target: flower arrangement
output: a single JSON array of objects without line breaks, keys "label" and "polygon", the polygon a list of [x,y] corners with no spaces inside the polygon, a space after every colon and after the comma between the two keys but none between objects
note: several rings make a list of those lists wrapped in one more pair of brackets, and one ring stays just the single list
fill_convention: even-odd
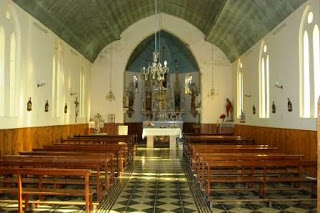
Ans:
[{"label": "flower arrangement", "polygon": [[225,114],[221,114],[219,118],[222,119],[223,122],[226,117],[226,115]]}]

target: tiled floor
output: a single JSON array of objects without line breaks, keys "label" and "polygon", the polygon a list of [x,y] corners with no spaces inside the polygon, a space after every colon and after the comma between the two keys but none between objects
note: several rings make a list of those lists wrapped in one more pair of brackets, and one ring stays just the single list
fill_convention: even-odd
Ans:
[{"label": "tiled floor", "polygon": [[140,148],[137,154],[135,168],[127,183],[112,207],[111,208],[110,213],[125,212],[183,212],[187,213],[192,212],[200,212],[189,186],[187,178],[181,165],[180,152],[172,151],[165,149],[155,149],[149,150]]},{"label": "tiled floor", "polygon": [[[270,207],[268,203],[253,203],[247,204],[239,202],[227,203],[213,203],[210,209],[191,172],[188,163],[183,159],[181,151],[171,151],[167,148],[157,149],[138,148],[137,154],[134,167],[129,167],[122,177],[112,189],[108,196],[102,201],[98,208],[98,213],[137,212],[141,213],[148,212],[169,212],[179,212],[183,213],[196,212],[237,213],[316,213],[316,202],[289,202],[273,203]],[[228,190],[217,192],[213,194],[214,199],[219,200],[232,198],[236,200],[246,198],[256,197],[255,193],[244,191],[237,191],[229,192]],[[82,207],[70,206],[40,206],[40,208],[34,210],[34,212],[84,212]],[[310,196],[302,192],[295,193],[291,191],[274,191],[270,196],[276,199],[289,198],[303,196],[307,197]],[[16,205],[0,204],[0,213],[5,212],[17,212]],[[235,188],[239,186],[231,185],[218,187]]]},{"label": "tiled floor", "polygon": [[[171,151],[167,149],[146,149],[140,148],[137,153],[136,166],[123,189],[119,192],[119,196],[109,208],[108,210],[101,206],[100,211],[113,213],[122,212],[202,212],[227,213],[307,213],[316,213],[316,202],[296,202],[274,203],[271,204],[262,202],[256,203],[243,203],[239,202],[227,203],[213,203],[211,211],[206,203],[199,188],[190,172],[190,168],[181,155],[181,151]],[[239,199],[257,197],[253,192],[240,191],[233,192],[222,191],[214,194],[214,198],[218,200],[225,199]],[[276,199],[287,198],[294,198],[302,196],[308,198],[309,195],[298,191],[297,193],[291,192],[275,191],[268,196]],[[232,188],[239,187],[232,185],[222,187]]]}]

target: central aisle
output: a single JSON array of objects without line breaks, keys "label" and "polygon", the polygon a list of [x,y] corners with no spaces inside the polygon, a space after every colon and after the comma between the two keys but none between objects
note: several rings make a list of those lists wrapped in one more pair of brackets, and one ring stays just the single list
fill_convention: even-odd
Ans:
[{"label": "central aisle", "polygon": [[187,213],[192,212],[203,212],[203,205],[197,204],[197,200],[191,191],[187,177],[183,169],[183,165],[184,161],[182,160],[181,151],[175,151],[167,149],[151,149],[139,148],[137,152],[135,163],[135,168],[128,178],[126,183],[122,183],[122,190],[119,190],[120,194],[112,206],[110,212],[114,213],[119,212],[183,212]]}]

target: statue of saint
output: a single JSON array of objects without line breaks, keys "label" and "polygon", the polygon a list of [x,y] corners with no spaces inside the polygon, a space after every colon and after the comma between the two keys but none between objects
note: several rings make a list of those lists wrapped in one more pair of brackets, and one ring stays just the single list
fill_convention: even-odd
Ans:
[{"label": "statue of saint", "polygon": [[228,98],[226,100],[227,102],[226,106],[227,120],[233,120],[232,117],[233,107],[231,102]]}]

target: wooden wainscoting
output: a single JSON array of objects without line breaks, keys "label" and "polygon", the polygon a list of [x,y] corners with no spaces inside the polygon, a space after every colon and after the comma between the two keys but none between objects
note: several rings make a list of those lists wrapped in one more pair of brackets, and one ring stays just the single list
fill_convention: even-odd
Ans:
[{"label": "wooden wainscoting", "polygon": [[210,124],[206,124],[188,123],[184,123],[183,126],[183,132],[186,133],[201,133],[205,134],[208,133],[212,134],[221,133],[233,134],[234,132],[234,128],[232,127],[227,127],[219,125],[219,127],[216,126],[218,125],[214,123]]},{"label": "wooden wainscoting", "polygon": [[[317,132],[315,131],[300,130],[292,129],[286,129],[266,127],[253,126],[241,125],[235,125],[235,135],[237,135],[254,138],[257,144],[267,144],[271,146],[279,147],[280,151],[290,153],[299,153],[304,154],[306,160],[317,160]],[[317,171],[311,171],[311,175],[315,177]]]},{"label": "wooden wainscoting", "polygon": [[34,127],[23,128],[11,129],[4,129],[0,130],[0,155],[11,155],[16,154],[20,151],[29,151],[33,148],[41,148],[45,145],[53,144],[55,142],[59,142],[62,138],[66,138],[70,136],[74,136],[76,134],[87,134],[88,128],[88,124],[78,124],[76,125],[62,125],[56,126]]},{"label": "wooden wainscoting", "polygon": [[117,135],[118,133],[118,128],[120,125],[124,125],[120,123],[104,123],[104,126],[103,133],[107,133],[109,135]]}]

